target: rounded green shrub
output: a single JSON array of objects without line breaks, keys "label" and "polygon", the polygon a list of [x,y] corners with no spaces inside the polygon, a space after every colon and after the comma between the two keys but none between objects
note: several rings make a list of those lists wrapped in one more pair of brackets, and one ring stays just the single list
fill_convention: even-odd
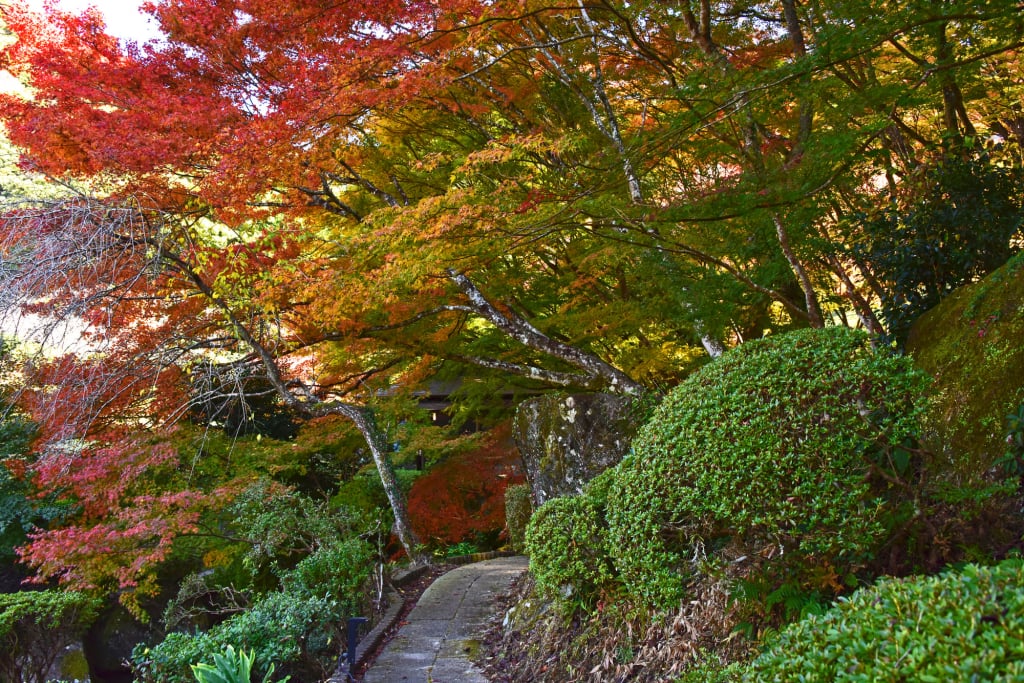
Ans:
[{"label": "rounded green shrub", "polygon": [[820,589],[815,583],[861,566],[884,533],[886,483],[912,468],[909,450],[902,448],[913,436],[927,380],[906,358],[873,349],[867,335],[843,328],[801,330],[743,344],[696,372],[668,395],[634,441],[634,454],[619,466],[609,494],[607,514],[615,565],[630,593],[665,607],[679,600],[694,566],[719,549],[729,547],[729,559],[759,564],[780,583]]},{"label": "rounded green shrub", "polygon": [[585,603],[595,596],[599,589],[612,581],[613,575],[607,543],[607,529],[599,509],[590,498],[575,496],[551,499],[540,506],[531,519],[526,532],[526,549],[530,559],[530,569],[541,592],[547,596],[569,598]]},{"label": "rounded green shrub", "polygon": [[936,681],[1024,681],[1024,563],[1012,559],[994,567],[967,565],[960,571],[936,576],[881,580],[877,585],[858,591],[822,615],[799,621],[781,631],[765,652],[750,664],[742,680],[756,683],[772,681]]},{"label": "rounded green shrub", "polygon": [[210,661],[228,646],[255,652],[254,670],[260,679],[273,669],[301,680],[320,680],[329,676],[338,655],[342,629],[338,603],[325,597],[310,598],[286,592],[274,592],[265,596],[249,609],[234,616],[205,632],[168,634],[165,640],[152,647],[138,645],[132,655],[135,677],[141,683],[193,683],[192,665]]},{"label": "rounded green shrub", "polygon": [[509,544],[515,552],[523,552],[525,547],[525,538],[526,530],[532,511],[532,501],[530,487],[526,484],[515,484],[507,487],[505,494],[505,513]]},{"label": "rounded green shrub", "polygon": [[607,506],[607,500],[618,472],[618,466],[613,466],[606,469],[584,485],[583,491],[583,495],[589,499],[596,505],[603,515]]},{"label": "rounded green shrub", "polygon": [[375,550],[365,539],[351,538],[319,549],[301,561],[292,569],[283,574],[282,581],[285,591],[293,595],[308,598],[326,598],[333,601],[337,607],[336,613],[339,619],[360,614],[366,609],[363,590],[373,568]]}]

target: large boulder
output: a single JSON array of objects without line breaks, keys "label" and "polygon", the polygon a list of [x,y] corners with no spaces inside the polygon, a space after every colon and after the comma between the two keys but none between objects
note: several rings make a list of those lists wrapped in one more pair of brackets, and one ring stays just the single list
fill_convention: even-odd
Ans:
[{"label": "large boulder", "polygon": [[1007,440],[1011,427],[1007,418],[1012,414],[1019,414],[1024,406],[1024,253],[1020,253],[980,282],[958,289],[940,304],[923,315],[912,327],[906,347],[918,366],[933,376],[935,395],[928,417],[925,438],[926,446],[945,460],[954,485],[964,486],[991,478],[1012,463],[1005,460],[1011,447]]},{"label": "large boulder", "polygon": [[584,485],[607,468],[618,463],[628,451],[639,421],[631,398],[604,394],[554,395],[532,398],[520,404],[516,412],[513,434],[523,460],[526,476],[531,489],[535,507],[552,498],[581,493]]}]

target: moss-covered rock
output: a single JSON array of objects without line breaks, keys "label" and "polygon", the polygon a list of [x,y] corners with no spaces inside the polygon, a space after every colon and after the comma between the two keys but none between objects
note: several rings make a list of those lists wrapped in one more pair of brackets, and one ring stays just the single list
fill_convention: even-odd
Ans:
[{"label": "moss-covered rock", "polygon": [[513,431],[516,444],[522,456],[527,479],[531,488],[534,505],[538,507],[547,500],[561,496],[579,495],[588,481],[609,467],[619,462],[626,453],[639,425],[641,417],[630,398],[605,394],[581,394],[568,396],[552,394],[525,401],[517,408]]},{"label": "moss-covered rock", "polygon": [[928,414],[924,440],[926,446],[944,459],[949,468],[950,483],[955,487],[973,488],[980,482],[998,474],[997,465],[1007,453],[1007,415],[1016,413],[1024,400],[1024,252],[980,282],[961,288],[921,317],[912,328],[907,346],[917,365],[935,378],[934,399]]}]

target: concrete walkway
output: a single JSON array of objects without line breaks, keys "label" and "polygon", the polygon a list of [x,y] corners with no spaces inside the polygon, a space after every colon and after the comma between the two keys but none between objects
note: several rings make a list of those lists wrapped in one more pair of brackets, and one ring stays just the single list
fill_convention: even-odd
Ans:
[{"label": "concrete walkway", "polygon": [[441,576],[428,587],[394,639],[388,644],[364,677],[364,683],[486,683],[487,679],[471,661],[476,652],[487,621],[494,615],[495,598],[508,589],[513,579],[527,569],[528,561],[522,557],[495,559],[459,567]]}]

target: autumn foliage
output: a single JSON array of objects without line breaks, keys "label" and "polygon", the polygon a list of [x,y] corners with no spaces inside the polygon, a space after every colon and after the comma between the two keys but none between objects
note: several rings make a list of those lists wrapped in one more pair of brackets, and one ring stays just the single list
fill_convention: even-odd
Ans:
[{"label": "autumn foliage", "polygon": [[[19,464],[40,488],[61,490],[80,512],[64,529],[41,530],[24,557],[44,574],[82,585],[137,586],[197,522],[261,467],[233,469],[197,450],[167,447],[175,428],[197,426],[252,436],[271,416],[296,425],[331,417],[355,424],[383,480],[406,549],[417,547],[388,460],[390,426],[379,405],[389,397],[461,380],[469,406],[506,389],[610,391],[631,394],[675,384],[696,366],[745,340],[798,327],[836,323],[887,332],[878,303],[886,298],[864,224],[883,207],[910,208],[928,170],[957,155],[1017,167],[1023,137],[1019,4],[1013,0],[926,3],[646,2],[541,3],[530,0],[476,0],[313,2],[302,0],[157,0],[147,5],[165,39],[143,45],[121,42],[105,33],[98,13],[33,12],[22,2],[0,9],[14,40],[0,50],[0,66],[26,83],[31,96],[0,95],[0,116],[25,168],[60,178],[71,188],[59,201],[19,201],[4,208],[0,236],[0,289],[5,310],[40,316],[33,357],[21,369],[19,403],[41,427],[32,459]],[[412,502],[427,537],[452,540],[476,529],[477,515],[490,521],[496,483],[459,491],[440,481],[490,481],[490,454],[440,465],[437,488]]]},{"label": "autumn foliage", "polygon": [[488,434],[486,444],[476,450],[451,456],[415,480],[409,495],[409,507],[414,526],[421,539],[433,546],[442,547],[462,542],[481,543],[494,543],[505,526],[505,490],[508,486],[525,481],[518,452],[511,442],[509,425],[505,424]]}]

